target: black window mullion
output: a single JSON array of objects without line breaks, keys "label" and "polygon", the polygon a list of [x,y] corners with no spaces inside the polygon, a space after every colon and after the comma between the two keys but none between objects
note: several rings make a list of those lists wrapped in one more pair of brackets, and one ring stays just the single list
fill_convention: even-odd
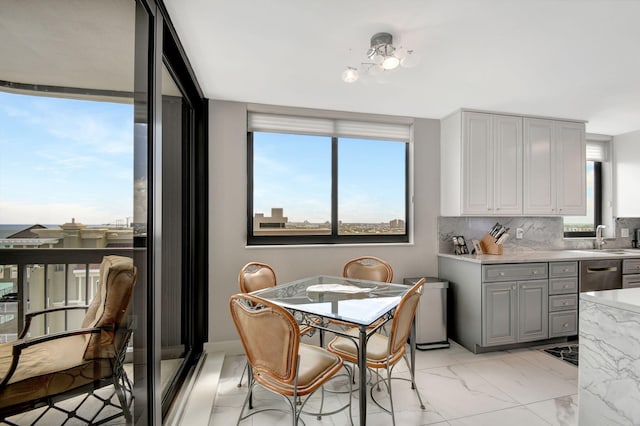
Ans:
[{"label": "black window mullion", "polygon": [[337,238],[339,229],[338,218],[338,145],[338,137],[332,137],[332,170],[331,205],[331,220],[332,238]]},{"label": "black window mullion", "polygon": [[602,224],[602,163],[598,161],[594,162],[594,205],[594,230],[598,225]]}]

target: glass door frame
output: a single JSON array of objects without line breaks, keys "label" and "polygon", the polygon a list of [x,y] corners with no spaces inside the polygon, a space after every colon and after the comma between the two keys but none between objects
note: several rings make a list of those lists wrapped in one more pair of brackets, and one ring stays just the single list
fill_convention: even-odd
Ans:
[{"label": "glass door frame", "polygon": [[[136,154],[146,156],[147,202],[147,227],[146,236],[137,240],[134,257],[139,269],[139,278],[134,295],[134,311],[136,315],[134,338],[134,393],[135,399],[134,420],[136,424],[161,424],[188,373],[203,353],[203,347],[208,335],[208,242],[208,195],[207,104],[166,10],[161,0],[136,0],[135,96],[134,109],[136,126],[134,140]],[[163,63],[167,66],[191,110],[188,129],[183,136],[183,167],[182,176],[183,198],[182,210],[183,224],[182,262],[183,292],[183,317],[185,346],[191,347],[163,399],[160,385],[161,345],[161,295],[162,263],[171,260],[162,258],[162,105],[161,80]]]}]

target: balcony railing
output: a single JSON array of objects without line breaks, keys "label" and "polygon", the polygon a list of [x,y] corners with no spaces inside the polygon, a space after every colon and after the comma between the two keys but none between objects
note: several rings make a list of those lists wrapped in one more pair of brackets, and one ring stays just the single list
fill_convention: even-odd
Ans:
[{"label": "balcony railing", "polygon": [[[0,301],[0,340],[11,340],[12,335],[20,331],[24,324],[25,314],[29,311],[70,304],[82,305],[90,303],[99,275],[99,266],[104,256],[112,254],[133,257],[134,248],[97,248],[93,249],[79,248],[60,248],[50,249],[46,248],[28,249],[18,248],[16,249],[0,249],[0,282],[13,282],[13,292],[18,294],[14,298],[7,292]],[[48,314],[42,325],[44,333],[50,329],[50,321],[56,322],[56,327],[67,329],[69,320],[66,313],[63,318],[49,319]]]}]

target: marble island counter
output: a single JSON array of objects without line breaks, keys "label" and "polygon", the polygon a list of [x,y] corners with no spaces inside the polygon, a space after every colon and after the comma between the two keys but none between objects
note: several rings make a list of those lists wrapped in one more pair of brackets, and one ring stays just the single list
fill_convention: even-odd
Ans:
[{"label": "marble island counter", "polygon": [[597,260],[610,259],[640,258],[640,249],[624,248],[626,249],[592,250],[535,250],[506,252],[501,255],[459,255],[440,253],[438,257],[445,257],[473,263],[488,264],[520,263],[527,262],[544,262],[567,261]]},{"label": "marble island counter", "polygon": [[579,320],[579,425],[640,424],[640,288],[583,293],[580,295]]}]

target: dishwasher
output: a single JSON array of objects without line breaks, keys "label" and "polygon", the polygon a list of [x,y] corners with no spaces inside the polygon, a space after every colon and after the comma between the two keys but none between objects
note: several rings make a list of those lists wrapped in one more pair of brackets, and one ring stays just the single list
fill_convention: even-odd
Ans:
[{"label": "dishwasher", "polygon": [[580,292],[608,290],[622,288],[622,260],[590,260],[580,262]]}]

